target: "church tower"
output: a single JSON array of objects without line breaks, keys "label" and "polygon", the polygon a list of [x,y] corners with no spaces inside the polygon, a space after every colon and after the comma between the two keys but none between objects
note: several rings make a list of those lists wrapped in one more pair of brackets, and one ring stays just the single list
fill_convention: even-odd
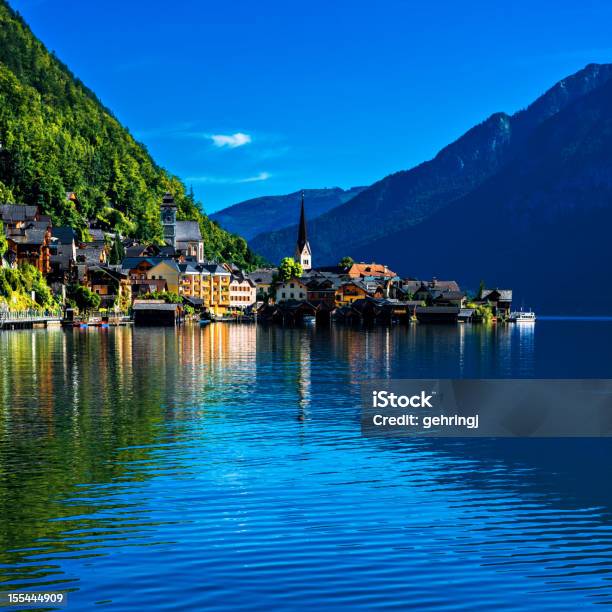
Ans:
[{"label": "church tower", "polygon": [[165,193],[161,206],[161,217],[163,228],[163,236],[164,242],[173,247],[176,248],[176,226],[177,206],[172,195],[169,193]]},{"label": "church tower", "polygon": [[295,261],[300,263],[304,271],[310,270],[312,267],[312,255],[310,245],[307,238],[304,204],[304,192],[302,191],[300,220],[299,225],[297,242],[294,257]]}]

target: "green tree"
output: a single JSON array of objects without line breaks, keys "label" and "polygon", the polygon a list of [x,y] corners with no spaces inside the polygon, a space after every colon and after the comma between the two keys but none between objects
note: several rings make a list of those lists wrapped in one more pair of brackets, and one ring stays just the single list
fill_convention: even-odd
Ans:
[{"label": "green tree", "polygon": [[166,303],[179,304],[183,302],[183,299],[178,294],[174,292],[162,291],[155,291],[139,296],[139,299],[152,300],[162,300]]},{"label": "green tree", "polygon": [[69,292],[69,296],[75,303],[80,311],[86,312],[86,311],[98,309],[101,303],[101,299],[99,295],[93,292],[87,287],[78,285]]},{"label": "green tree", "polygon": [[18,268],[0,268],[0,295],[11,308],[18,310],[29,308],[54,308],[56,304],[51,291],[40,271],[30,264],[23,264]]},{"label": "green tree", "polygon": [[0,258],[5,253],[8,248],[8,244],[3,225],[1,221],[0,222]]},{"label": "green tree", "polygon": [[345,256],[339,261],[338,266],[342,268],[349,268],[354,264],[354,260],[349,256]]},{"label": "green tree", "polygon": [[299,278],[303,275],[303,270],[301,264],[290,257],[285,257],[280,261],[278,276],[281,281],[286,281],[294,277]]},{"label": "green tree", "polygon": [[121,241],[118,233],[117,233],[112,244],[109,257],[109,262],[112,266],[121,263],[125,256],[125,250]]}]

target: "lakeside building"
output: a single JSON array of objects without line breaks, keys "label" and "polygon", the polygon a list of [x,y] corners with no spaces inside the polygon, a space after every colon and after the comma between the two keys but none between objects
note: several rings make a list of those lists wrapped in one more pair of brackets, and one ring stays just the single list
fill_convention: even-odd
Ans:
[{"label": "lakeside building", "polygon": [[354,302],[358,300],[362,300],[368,297],[379,298],[385,297],[384,292],[380,283],[373,283],[369,285],[361,280],[350,280],[341,284],[336,294],[336,303],[338,307],[349,306]]},{"label": "lakeside building", "polygon": [[123,273],[127,275],[131,289],[131,294],[133,299],[145,294],[160,291],[168,291],[168,286],[166,280],[162,278],[154,279],[149,274],[150,270],[163,260],[159,258],[149,257],[142,258],[138,257],[131,257],[129,258],[124,258],[119,266],[119,270]]},{"label": "lakeside building", "polygon": [[484,288],[476,303],[490,305],[495,316],[502,316],[507,317],[510,313],[512,309],[512,299],[513,297],[512,290],[508,289],[496,289],[485,289]]},{"label": "lakeside building", "polygon": [[333,310],[337,305],[337,294],[342,282],[336,275],[331,275],[315,272],[308,276],[307,287],[307,300],[316,306],[323,305],[328,309]]},{"label": "lakeside building", "polygon": [[179,294],[182,278],[182,274],[178,264],[175,260],[165,259],[158,262],[147,270],[145,273],[146,278],[150,280],[164,280],[166,283],[167,291]]},{"label": "lakeside building", "polygon": [[162,300],[135,300],[133,306],[134,324],[141,326],[173,326],[182,319],[182,307],[177,304],[166,303]]},{"label": "lakeside building", "polygon": [[200,301],[199,303],[210,305],[210,279],[211,275],[209,271],[191,263],[177,263],[178,277],[178,287],[176,292],[180,295],[185,297],[194,298]]},{"label": "lakeside building", "polygon": [[25,229],[19,233],[12,233],[7,236],[9,255],[17,265],[25,263],[35,266],[44,276],[51,271],[49,243],[51,238],[50,225],[46,227],[30,227]]},{"label": "lakeside building", "polygon": [[396,273],[390,270],[386,265],[374,263],[366,263],[363,262],[359,263],[353,263],[345,274],[350,278],[358,279],[371,278],[382,279],[399,278]]},{"label": "lakeside building", "polygon": [[229,307],[233,310],[246,310],[253,306],[257,300],[257,291],[255,283],[249,278],[241,273],[236,273],[231,276],[229,288]]},{"label": "lakeside building", "polygon": [[206,305],[207,309],[219,315],[225,315],[230,306],[230,292],[229,287],[232,274],[226,268],[219,264],[213,262],[203,266],[209,273],[209,301]]},{"label": "lakeside building", "polygon": [[120,269],[106,266],[90,266],[87,271],[87,275],[86,284],[92,291],[100,296],[101,300],[100,308],[111,309],[123,303],[130,304],[132,300],[132,287],[127,273],[122,272]]},{"label": "lakeside building", "polygon": [[466,293],[462,291],[449,291],[445,292],[441,292],[432,299],[431,302],[434,306],[447,307],[445,306],[464,308],[466,304],[467,298]]},{"label": "lakeside building", "polygon": [[19,265],[25,262],[34,266],[42,273],[46,275],[51,271],[50,250],[52,224],[49,216],[41,215],[38,207],[13,204],[2,204],[0,208],[0,220],[3,224],[8,244],[8,251],[5,257],[10,265]]},{"label": "lakeside building", "polygon": [[77,242],[74,230],[68,226],[53,226],[51,234],[50,255],[51,273],[54,279],[60,281],[67,283],[71,282],[74,278],[75,267],[77,254]]},{"label": "lakeside building", "polygon": [[255,285],[256,289],[256,300],[259,302],[263,302],[272,294],[274,282],[278,272],[278,268],[263,268],[261,269],[257,269],[246,275]]},{"label": "lakeside building", "polygon": [[402,282],[402,288],[413,296],[414,296],[414,299],[426,300],[435,292],[461,291],[458,284],[455,280],[443,281],[434,278],[428,281],[412,279],[407,279]]},{"label": "lakeside building", "polygon": [[[219,315],[225,314],[231,307],[230,288],[232,273],[225,267],[215,262],[200,264],[156,257],[133,257],[124,259],[121,264],[122,272],[127,273],[132,289],[132,294],[136,296],[157,291],[169,291],[187,299],[190,303]],[[240,292],[241,299],[235,301],[241,308],[255,304],[255,285],[247,282],[252,291],[247,293],[242,289],[235,289]]]},{"label": "lakeside building", "polygon": [[276,292],[276,301],[281,302],[289,300],[305,301],[307,300],[308,288],[305,282],[301,279],[294,277],[285,281],[281,281],[277,283],[275,288]]}]

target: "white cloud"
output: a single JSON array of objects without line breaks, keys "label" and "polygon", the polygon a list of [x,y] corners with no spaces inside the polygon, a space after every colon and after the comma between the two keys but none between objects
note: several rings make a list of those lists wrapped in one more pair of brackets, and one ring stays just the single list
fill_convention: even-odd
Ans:
[{"label": "white cloud", "polygon": [[198,183],[221,184],[240,184],[256,182],[268,180],[272,175],[267,172],[261,172],[256,175],[244,178],[238,178],[214,176],[208,175],[186,177],[185,182]]},{"label": "white cloud", "polygon": [[251,136],[244,133],[238,132],[230,135],[216,134],[211,135],[210,137],[216,147],[223,148],[221,147],[235,148],[240,147],[250,143],[252,140]]},{"label": "white cloud", "polygon": [[261,172],[257,174],[257,175],[245,178],[238,181],[236,182],[241,183],[247,183],[265,181],[271,178],[271,174],[267,172]]}]

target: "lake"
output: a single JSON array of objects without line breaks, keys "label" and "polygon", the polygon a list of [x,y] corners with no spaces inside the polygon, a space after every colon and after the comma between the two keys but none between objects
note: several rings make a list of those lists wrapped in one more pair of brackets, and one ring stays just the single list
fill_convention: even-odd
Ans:
[{"label": "lake", "polygon": [[0,331],[0,590],[69,590],[69,609],[162,610],[354,609],[504,609],[575,610],[595,604],[612,603],[612,440],[412,439],[364,438],[360,429],[360,383],[370,378],[612,378],[612,320],[541,320],[534,326],[420,325],[355,329],[340,326],[289,329],[242,324],[187,325],[181,329],[141,328]]}]

